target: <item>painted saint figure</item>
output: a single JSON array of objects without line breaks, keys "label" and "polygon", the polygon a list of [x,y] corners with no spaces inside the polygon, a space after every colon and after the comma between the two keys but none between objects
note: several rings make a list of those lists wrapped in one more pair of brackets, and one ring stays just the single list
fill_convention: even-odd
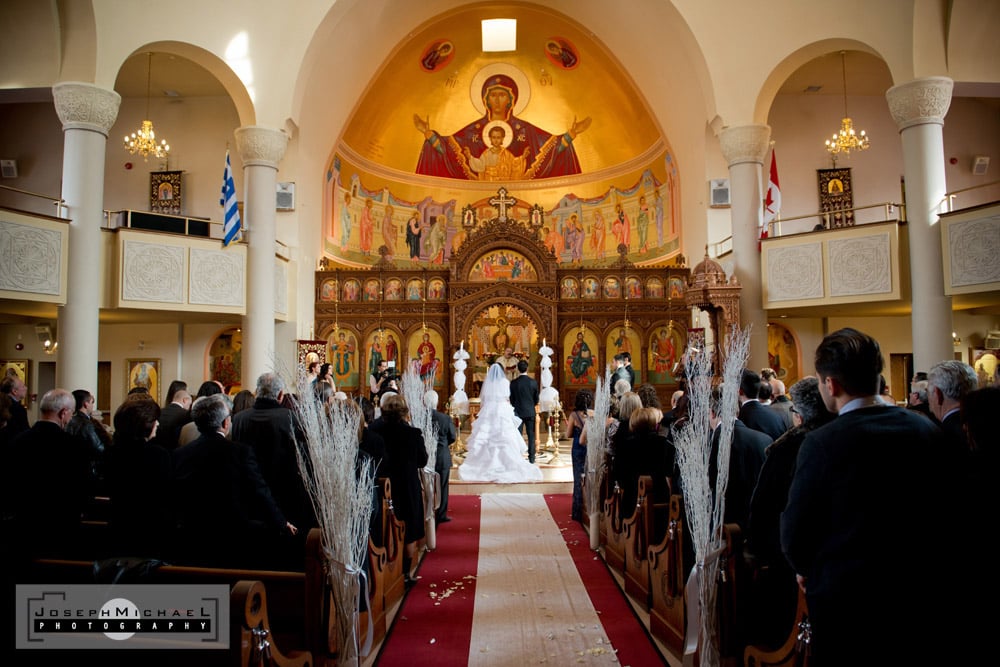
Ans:
[{"label": "painted saint figure", "polygon": [[637,216],[636,221],[639,243],[639,252],[644,253],[648,252],[648,244],[647,242],[650,219],[650,211],[644,195],[639,197],[639,212]]},{"label": "painted saint figure", "polygon": [[612,225],[612,229],[617,241],[618,245],[630,246],[630,222],[620,203],[615,205],[616,213],[616,218]]},{"label": "painted saint figure", "polygon": [[419,219],[417,213],[414,213],[407,222],[406,239],[409,251],[411,261],[419,261],[420,257],[420,243],[422,231]]},{"label": "painted saint figure", "polygon": [[418,347],[417,352],[419,360],[419,374],[421,379],[426,383],[433,382],[437,367],[436,350],[433,344],[428,333],[424,333],[422,341]]},{"label": "painted saint figure", "polygon": [[606,244],[606,223],[599,209],[594,212],[594,219],[591,237],[591,248],[599,259],[605,258],[606,252],[605,248]]},{"label": "painted saint figure", "polygon": [[344,202],[341,208],[340,216],[341,222],[341,252],[346,252],[351,232],[352,220],[349,208],[351,200],[350,192],[346,192],[344,196]]},{"label": "painted saint figure", "polygon": [[578,332],[576,340],[571,349],[570,354],[567,360],[574,382],[586,382],[588,372],[594,362],[591,351],[587,342],[585,341],[583,332]]},{"label": "painted saint figure", "polygon": [[375,224],[372,199],[365,199],[365,204],[360,216],[359,226],[360,236],[360,247],[363,255],[370,256],[371,252],[374,234],[374,228]]},{"label": "painted saint figure", "polygon": [[381,228],[384,244],[388,250],[388,255],[390,259],[395,253],[396,239],[396,230],[393,221],[393,215],[394,211],[391,205],[385,206],[385,212]]},{"label": "painted saint figure", "polygon": [[560,135],[553,135],[515,116],[513,112],[518,96],[518,86],[512,77],[502,74],[487,77],[482,87],[481,96],[485,110],[484,115],[452,135],[444,137],[430,127],[429,120],[414,115],[414,126],[423,134],[425,139],[416,169],[418,174],[468,180],[480,180],[479,174],[472,169],[466,150],[480,152],[480,147],[485,143],[483,133],[491,122],[497,121],[512,140],[507,150],[514,158],[524,158],[525,168],[522,178],[529,179],[569,175],[582,173],[572,140],[591,126],[590,117],[579,121],[575,119],[568,131]]},{"label": "painted saint figure", "polygon": [[331,345],[334,361],[334,372],[336,377],[342,379],[349,375],[351,371],[350,365],[351,355],[353,351],[353,345],[347,340],[344,332],[339,332],[337,341]]}]

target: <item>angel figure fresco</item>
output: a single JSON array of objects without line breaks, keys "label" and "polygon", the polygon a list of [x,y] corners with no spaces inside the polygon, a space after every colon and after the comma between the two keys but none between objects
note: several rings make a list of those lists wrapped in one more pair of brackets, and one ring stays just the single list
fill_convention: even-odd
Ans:
[{"label": "angel figure fresco", "polygon": [[[416,168],[418,174],[466,180],[488,180],[481,178],[487,166],[481,163],[481,171],[477,172],[470,163],[472,156],[481,159],[484,152],[482,147],[491,145],[490,129],[500,126],[504,131],[501,142],[511,137],[510,145],[504,149],[511,158],[521,158],[521,179],[531,179],[580,174],[581,170],[573,142],[578,135],[588,129],[592,121],[590,117],[574,121],[568,130],[560,135],[554,135],[518,117],[514,112],[518,100],[519,88],[513,77],[505,74],[495,74],[486,78],[480,90],[484,114],[452,135],[443,136],[430,126],[429,118],[413,117],[415,127],[425,138]],[[494,154],[499,162],[500,150]]]},{"label": "angel figure fresco", "polygon": [[360,246],[362,254],[370,257],[374,235],[375,217],[372,199],[365,199],[365,203],[361,213],[359,222],[360,240]]}]

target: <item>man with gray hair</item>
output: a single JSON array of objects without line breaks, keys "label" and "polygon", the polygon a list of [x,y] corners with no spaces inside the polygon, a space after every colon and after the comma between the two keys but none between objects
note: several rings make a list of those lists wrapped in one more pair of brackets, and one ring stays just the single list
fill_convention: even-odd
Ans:
[{"label": "man with gray hair", "polygon": [[456,430],[452,419],[446,414],[438,410],[439,396],[437,392],[432,389],[425,392],[424,397],[424,404],[430,411],[430,415],[437,427],[437,444],[435,466],[435,470],[440,477],[441,495],[440,504],[435,513],[436,523],[441,524],[452,520],[447,515],[449,480],[452,463],[450,446],[457,438]]},{"label": "man with gray hair", "polygon": [[970,450],[967,438],[960,419],[960,404],[965,395],[978,388],[978,378],[974,368],[960,361],[950,360],[934,364],[928,373],[928,402],[932,413],[939,420],[950,449],[964,459],[968,456]]},{"label": "man with gray hair", "polygon": [[8,494],[3,512],[11,515],[16,536],[13,541],[38,554],[73,543],[80,525],[81,515],[92,492],[88,446],[81,439],[66,433],[65,428],[73,417],[76,401],[69,391],[57,388],[46,392],[39,403],[39,418],[31,428],[15,437],[9,444],[10,483],[4,486]]},{"label": "man with gray hair", "polygon": [[281,377],[275,373],[265,372],[258,377],[254,405],[240,412],[233,418],[232,439],[250,446],[254,451],[262,474],[273,494],[276,501],[290,522],[302,529],[304,536],[309,529],[318,525],[311,502],[301,477],[296,450],[298,443],[304,443],[305,439],[297,419],[293,412],[281,404],[285,394],[285,385]]},{"label": "man with gray hair", "polygon": [[275,564],[271,557],[289,546],[283,539],[296,534],[298,529],[286,520],[260,472],[253,450],[247,445],[229,440],[227,436],[232,424],[231,409],[228,397],[222,393],[198,398],[191,407],[192,416],[200,434],[196,440],[174,451],[174,478],[177,492],[183,549],[186,558],[212,564],[216,562],[234,566],[234,562],[244,566],[266,566]]}]

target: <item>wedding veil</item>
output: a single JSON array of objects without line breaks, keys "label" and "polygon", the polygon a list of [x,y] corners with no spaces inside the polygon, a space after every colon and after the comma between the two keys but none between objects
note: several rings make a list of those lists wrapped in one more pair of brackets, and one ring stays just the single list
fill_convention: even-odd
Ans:
[{"label": "wedding veil", "polygon": [[504,369],[500,364],[494,363],[490,367],[480,393],[481,405],[485,405],[489,401],[496,401],[500,402],[509,399],[510,394],[509,381],[506,377]]}]

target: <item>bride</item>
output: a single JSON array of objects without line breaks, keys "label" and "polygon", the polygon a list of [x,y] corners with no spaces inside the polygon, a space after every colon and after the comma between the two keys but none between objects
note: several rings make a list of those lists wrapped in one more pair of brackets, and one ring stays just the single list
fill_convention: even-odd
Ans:
[{"label": "bride", "polygon": [[481,403],[479,412],[466,443],[468,452],[464,462],[458,469],[459,478],[468,481],[483,481],[504,483],[542,481],[541,469],[525,459],[527,448],[518,428],[520,421],[515,415],[509,400],[510,384],[501,365],[494,362],[490,367],[480,394]]}]

